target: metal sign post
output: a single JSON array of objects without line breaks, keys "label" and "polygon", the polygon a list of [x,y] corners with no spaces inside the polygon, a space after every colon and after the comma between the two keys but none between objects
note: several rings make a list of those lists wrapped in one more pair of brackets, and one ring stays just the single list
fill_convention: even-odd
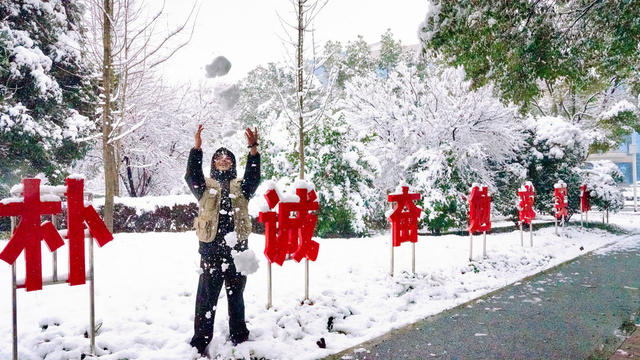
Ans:
[{"label": "metal sign post", "polygon": [[390,255],[391,253],[390,264],[390,274],[393,278],[394,274],[394,250],[393,241],[390,242],[391,246],[391,250]]},{"label": "metal sign post", "polygon": [[305,301],[309,301],[309,259],[307,258],[305,258]]},{"label": "metal sign post", "polygon": [[416,271],[415,270],[415,243],[412,243],[412,271],[415,276]]},{"label": "metal sign post", "polygon": [[469,261],[474,261],[472,260],[473,248],[473,233],[471,232],[469,232],[470,238],[469,256]]},{"label": "metal sign post", "polygon": [[[89,275],[85,276],[85,280],[89,281],[90,309],[90,355],[96,356],[95,345],[96,328],[95,325],[95,293],[94,268],[93,239],[88,230],[85,230],[85,240],[89,239]],[[13,360],[18,360],[17,314],[17,289],[26,288],[26,284],[18,284],[16,279],[16,266],[14,262],[12,265],[12,309],[13,315],[12,319],[13,337]],[[46,280],[42,282],[43,289],[47,285],[68,284],[68,279],[58,279],[57,260],[57,251],[52,252],[53,273],[52,280]],[[17,221],[16,217],[11,217],[11,235],[15,230]],[[52,223],[57,227],[58,220],[55,215],[52,218]],[[92,194],[88,194],[88,201],[92,202]],[[60,231],[65,239],[65,231]]]},{"label": "metal sign post", "polygon": [[[93,238],[89,234],[89,273],[90,289],[90,326],[91,342],[90,349],[91,355],[95,355],[95,309],[94,272],[94,265],[93,242]],[[90,204],[93,199],[93,195],[88,193],[88,200]]]},{"label": "metal sign post", "polygon": [[483,257],[485,258],[487,257],[486,252],[486,231],[484,231],[483,234]]},{"label": "metal sign post", "polygon": [[532,226],[532,222],[529,223],[530,237],[530,246],[533,247],[533,235]]},{"label": "metal sign post", "polygon": [[523,229],[522,222],[520,222],[519,226],[520,232],[521,246],[524,246],[523,239]]},{"label": "metal sign post", "polygon": [[[390,255],[391,253],[390,262],[390,276],[394,277],[394,251],[393,240],[391,243]],[[415,243],[412,242],[411,245],[412,246],[411,251],[412,258],[411,263],[412,272],[415,276],[416,273],[415,266],[416,261],[414,260],[416,259],[415,252]]]},{"label": "metal sign post", "polygon": [[[18,360],[17,334],[17,306],[16,267],[15,262],[12,266],[12,325],[13,343],[12,341],[13,349],[13,360]],[[16,226],[16,217],[11,217],[11,234],[13,234]]]},{"label": "metal sign post", "polygon": [[267,310],[271,308],[272,306],[272,274],[271,269],[272,271],[272,265],[270,261],[268,261],[267,274],[267,280],[268,284],[267,293]]}]

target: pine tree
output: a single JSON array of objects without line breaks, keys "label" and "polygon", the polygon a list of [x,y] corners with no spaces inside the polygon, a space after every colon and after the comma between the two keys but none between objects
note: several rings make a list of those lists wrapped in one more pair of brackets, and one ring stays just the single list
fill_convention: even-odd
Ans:
[{"label": "pine tree", "polygon": [[0,183],[3,190],[23,177],[44,173],[54,183],[62,181],[66,167],[82,156],[87,149],[86,143],[80,140],[95,129],[95,113],[96,85],[91,80],[92,69],[84,60],[81,50],[83,38],[79,21],[82,9],[73,1],[54,0],[50,1],[0,1]]}]

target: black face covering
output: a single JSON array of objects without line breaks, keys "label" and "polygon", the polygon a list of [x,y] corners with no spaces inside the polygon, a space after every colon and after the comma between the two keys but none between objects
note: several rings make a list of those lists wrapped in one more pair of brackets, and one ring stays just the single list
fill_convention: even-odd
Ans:
[{"label": "black face covering", "polygon": [[[237,177],[236,164],[236,159],[233,153],[229,150],[223,147],[222,147],[217,150],[212,157],[211,162],[211,169],[210,176],[214,179],[221,183],[226,183],[231,180]],[[232,165],[230,169],[225,171],[221,171],[216,169],[214,162],[214,158],[221,155],[226,155],[230,157],[232,161]]]}]

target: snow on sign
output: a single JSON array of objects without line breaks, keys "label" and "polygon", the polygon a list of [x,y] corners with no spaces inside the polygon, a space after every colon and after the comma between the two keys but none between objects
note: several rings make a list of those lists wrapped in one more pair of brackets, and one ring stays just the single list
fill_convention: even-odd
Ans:
[{"label": "snow on sign", "polygon": [[[271,264],[275,263],[282,266],[285,260],[290,259],[300,262],[303,258],[306,259],[305,274],[305,300],[309,300],[308,291],[308,261],[316,261],[319,251],[319,244],[312,239],[318,217],[313,212],[320,210],[313,184],[299,179],[294,185],[295,194],[282,194],[273,182],[267,185],[267,190],[264,195],[268,207],[259,212],[258,220],[265,224],[265,248],[264,253],[268,261],[268,301],[267,308],[271,307]],[[274,210],[278,204],[277,211]]]},{"label": "snow on sign", "polygon": [[470,208],[469,211],[469,223],[470,247],[469,260],[472,261],[473,256],[473,232],[483,232],[483,256],[486,256],[486,232],[491,229],[490,213],[491,209],[491,196],[488,195],[488,187],[485,185],[473,184],[470,192],[469,201]]},{"label": "snow on sign", "polygon": [[398,247],[404,242],[412,242],[412,270],[415,274],[415,244],[418,239],[418,220],[422,210],[415,205],[414,201],[420,200],[421,196],[419,193],[409,193],[409,186],[405,184],[401,184],[396,192],[388,195],[388,202],[395,203],[392,209],[388,211],[386,215],[391,223],[392,227],[391,260],[391,274],[393,277],[394,269],[394,247]]},{"label": "snow on sign", "polygon": [[518,191],[518,195],[520,199],[518,206],[519,214],[519,222],[520,230],[521,244],[523,247],[523,224],[528,224],[530,233],[530,245],[533,246],[532,222],[536,215],[534,209],[535,189],[533,185],[529,180],[522,185]]}]

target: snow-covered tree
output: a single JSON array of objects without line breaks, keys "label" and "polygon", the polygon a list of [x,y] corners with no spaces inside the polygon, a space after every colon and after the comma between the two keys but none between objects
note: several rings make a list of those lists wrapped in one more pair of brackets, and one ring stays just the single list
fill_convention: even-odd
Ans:
[{"label": "snow-covered tree", "polygon": [[83,31],[79,21],[82,11],[77,3],[59,0],[43,1],[0,1],[0,192],[7,190],[7,186],[18,181],[22,177],[43,173],[54,183],[62,181],[67,166],[85,153],[87,146],[82,140],[96,129],[92,117],[95,111],[96,85],[90,81],[93,68],[85,59],[82,51]]},{"label": "snow-covered tree", "polygon": [[296,22],[292,23],[282,19],[283,27],[289,31],[285,34],[288,38],[284,45],[296,55],[291,57],[291,63],[295,76],[295,82],[294,91],[289,90],[279,93],[282,104],[282,112],[289,120],[289,128],[297,128],[297,135],[299,175],[300,179],[304,179],[305,169],[305,145],[307,133],[313,129],[323,117],[332,94],[335,80],[335,74],[328,73],[324,84],[316,74],[327,58],[318,56],[316,45],[313,40],[314,31],[313,24],[315,18],[329,0],[290,0]]},{"label": "snow-covered tree", "polygon": [[436,50],[453,66],[464,66],[468,76],[477,87],[493,82],[500,91],[499,95],[516,103],[528,110],[547,91],[553,94],[559,112],[544,114],[548,116],[559,116],[563,105],[570,112],[576,96],[588,100],[589,96],[628,79],[637,78],[640,29],[637,21],[640,10],[640,2],[624,0],[598,1],[577,0],[549,1],[514,0],[497,3],[490,0],[466,1],[434,0],[428,2],[428,10],[419,32],[425,48]]},{"label": "snow-covered tree", "polygon": [[362,76],[368,73],[375,71],[377,67],[368,44],[361,35],[357,40],[347,42],[344,47],[340,42],[332,41],[327,42],[324,47],[324,53],[328,56],[323,65],[323,74],[327,74],[336,73],[336,85],[343,91],[346,82],[354,76]]},{"label": "snow-covered tree", "polygon": [[554,184],[559,180],[564,181],[568,186],[569,204],[568,210],[570,215],[578,209],[579,201],[579,188],[581,181],[580,168],[586,159],[590,142],[588,135],[577,125],[571,123],[562,117],[536,117],[530,116],[525,123],[526,144],[520,153],[522,163],[527,169],[527,179],[534,184],[536,191],[536,207],[541,211],[548,214],[553,214],[553,198]]},{"label": "snow-covered tree", "polygon": [[[141,90],[139,84],[147,80],[148,72],[171,57],[177,51],[188,43],[190,38],[181,36],[193,18],[195,6],[183,22],[171,28],[163,5],[158,9],[143,0],[83,0],[88,9],[84,22],[90,30],[87,34],[89,39],[87,48],[90,60],[102,70],[101,83],[102,157],[105,191],[104,220],[108,227],[112,228],[113,218],[113,197],[119,194],[119,190],[120,140],[140,127],[142,123],[133,123],[127,116],[129,106],[137,106],[128,102],[131,92]],[[159,26],[163,21],[167,21],[167,26]],[[153,96],[153,92],[146,95]]]},{"label": "snow-covered tree", "polygon": [[402,179],[407,181],[424,195],[423,202],[427,217],[426,224],[436,231],[436,223],[445,223],[445,228],[456,221],[449,222],[441,218],[457,214],[460,218],[465,210],[464,197],[473,181],[487,183],[492,190],[496,190],[495,169],[507,163],[514,158],[522,140],[518,122],[518,115],[516,106],[506,106],[493,96],[493,87],[487,86],[473,90],[462,69],[442,67],[431,61],[423,62],[417,59],[411,62],[402,61],[384,77],[375,73],[352,79],[346,86],[347,97],[344,102],[346,118],[356,127],[358,132],[369,136],[371,143],[368,147],[380,162],[381,170],[376,182],[379,189],[383,191],[392,189]]},{"label": "snow-covered tree", "polygon": [[623,180],[623,176],[616,164],[611,161],[605,160],[601,161],[593,161],[587,164],[587,168],[583,172],[583,183],[587,185],[587,188],[590,193],[592,204],[598,207],[602,210],[606,212],[608,222],[608,212],[616,212],[624,207],[624,196],[620,185]]},{"label": "snow-covered tree", "polygon": [[[374,217],[372,210],[381,207],[372,205],[370,201],[377,201],[379,197],[373,192],[372,181],[377,168],[374,158],[368,156],[368,149],[361,143],[353,128],[347,125],[337,112],[336,101],[330,101],[324,114],[305,135],[305,178],[315,184],[321,206],[317,228],[318,235],[358,235],[367,233],[369,229],[364,225]],[[257,126],[261,132],[261,150],[263,178],[279,180],[280,186],[284,187],[294,183],[299,174],[300,163],[297,127],[292,127],[290,121],[283,108],[283,100],[295,110],[295,73],[287,66],[276,64],[271,64],[254,69],[238,85],[240,96],[238,101],[231,110],[237,121],[243,121],[248,126]],[[309,98],[321,99],[314,91],[320,92],[324,86],[318,75],[314,75],[316,90],[309,90]]]}]

